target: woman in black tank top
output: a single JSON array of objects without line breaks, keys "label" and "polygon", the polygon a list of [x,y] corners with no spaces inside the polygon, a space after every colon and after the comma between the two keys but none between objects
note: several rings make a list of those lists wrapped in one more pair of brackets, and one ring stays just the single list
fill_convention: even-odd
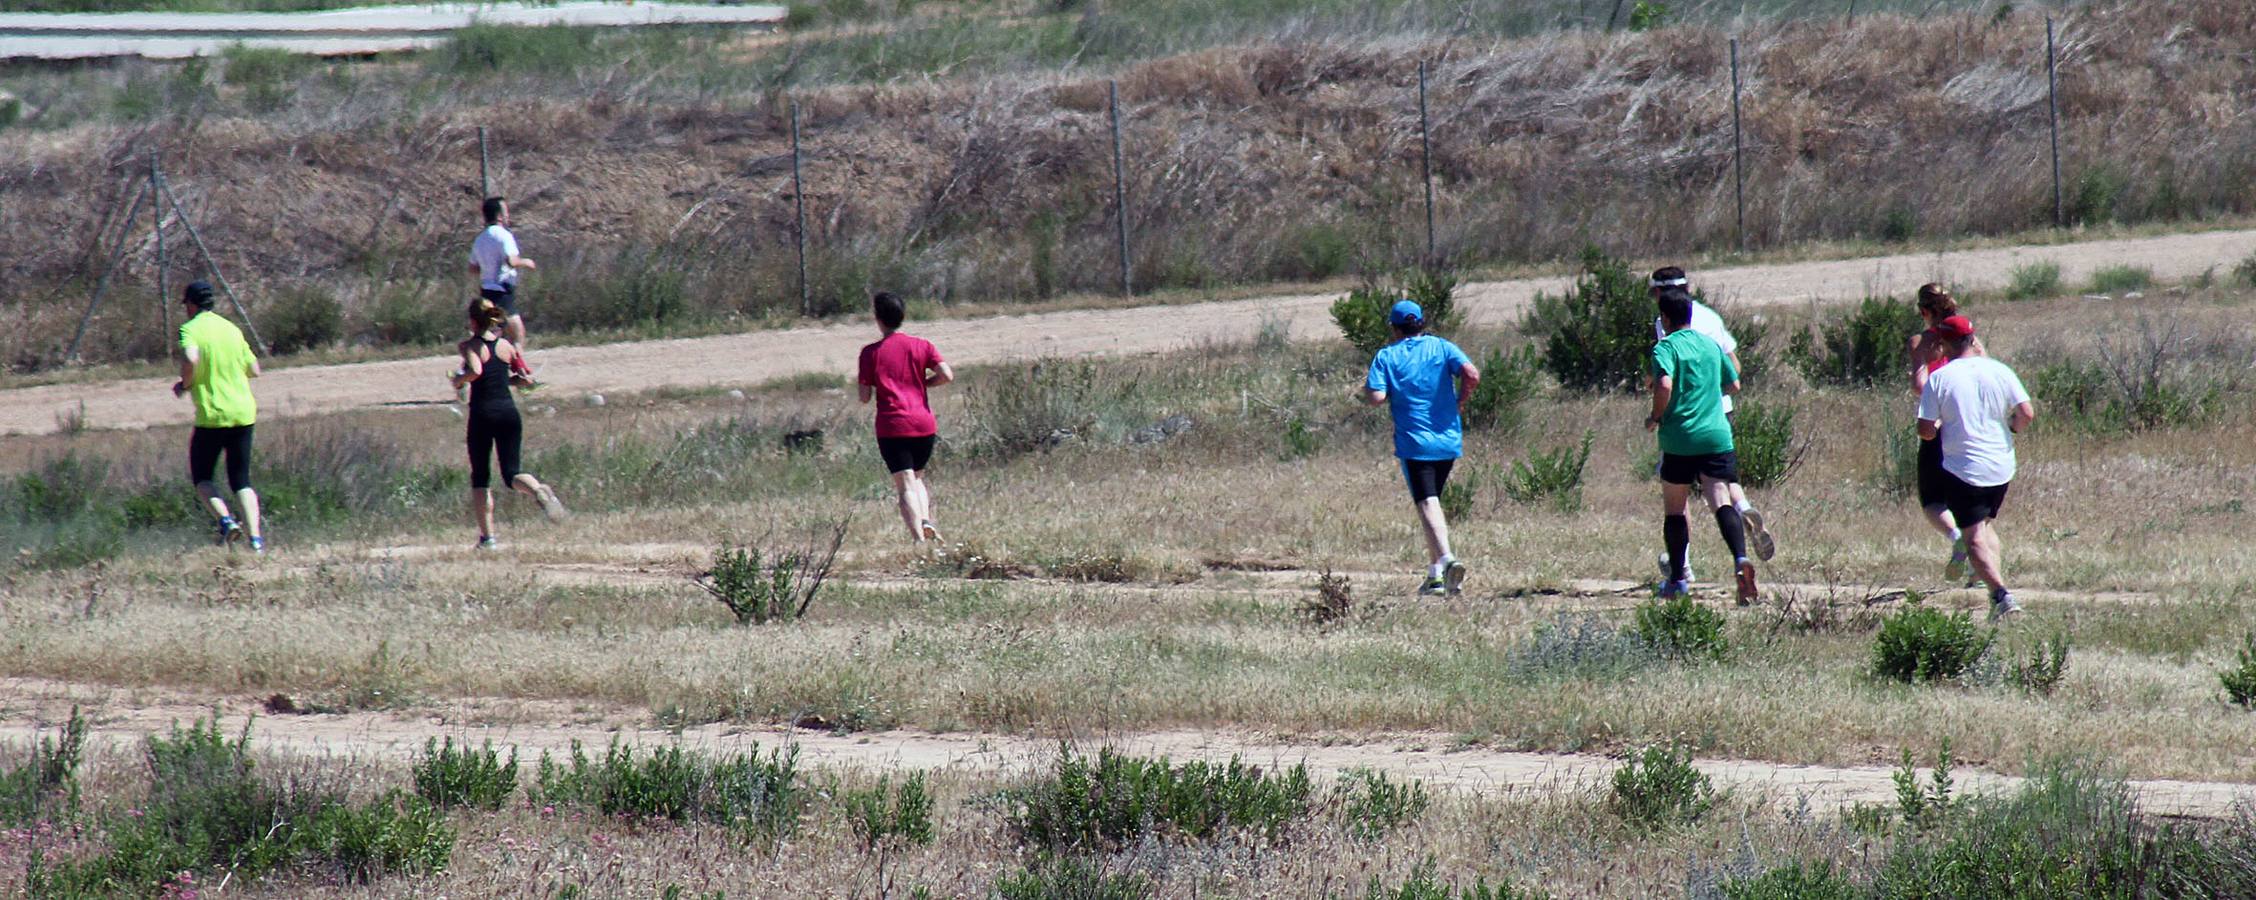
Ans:
[{"label": "woman in black tank top", "polygon": [[553,490],[520,468],[522,421],[511,393],[511,362],[517,357],[516,347],[498,335],[507,314],[489,300],[480,297],[468,310],[471,338],[458,344],[462,365],[452,378],[455,388],[469,387],[466,442],[470,464],[470,502],[473,519],[479,530],[478,549],[496,549],[490,464],[498,457],[505,485],[538,501],[550,519],[559,520],[569,514]]}]

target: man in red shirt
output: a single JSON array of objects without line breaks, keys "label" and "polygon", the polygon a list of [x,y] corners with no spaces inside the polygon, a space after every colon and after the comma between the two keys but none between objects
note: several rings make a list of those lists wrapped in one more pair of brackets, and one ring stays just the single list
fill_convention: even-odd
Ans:
[{"label": "man in red shirt", "polygon": [[900,513],[914,541],[939,540],[940,534],[933,522],[932,501],[924,474],[936,442],[937,420],[928,402],[928,389],[952,382],[952,371],[931,342],[899,332],[905,316],[905,303],[891,293],[880,292],[873,297],[873,314],[883,336],[862,349],[859,360],[859,396],[862,403],[876,402],[875,432],[879,450],[896,486]]}]

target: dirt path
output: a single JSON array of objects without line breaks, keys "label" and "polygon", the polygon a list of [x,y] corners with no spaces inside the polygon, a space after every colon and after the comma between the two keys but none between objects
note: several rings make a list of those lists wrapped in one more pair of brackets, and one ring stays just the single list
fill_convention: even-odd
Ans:
[{"label": "dirt path", "polygon": [[[1747,306],[1846,301],[1875,293],[1903,297],[1927,280],[1946,280],[1972,289],[1997,286],[2015,267],[2046,259],[2060,264],[2065,284],[2078,284],[2100,266],[2128,264],[2150,267],[2159,279],[2183,278],[2231,265],[2256,248],[2256,231],[2232,231],[2056,245],[1878,257],[1726,269],[1698,273],[1698,283],[1713,296]],[[1300,340],[1331,334],[1327,308],[1333,294],[1271,297],[1188,306],[1155,306],[918,323],[917,332],[935,340],[958,365],[1049,355],[1119,355],[1180,349],[1203,340],[1248,338],[1267,322],[1283,323]],[[849,372],[870,330],[859,323],[709,337],[561,348],[537,352],[550,397],[576,397],[592,392],[752,384],[811,371]],[[391,403],[445,401],[448,359],[430,358],[279,370],[258,383],[263,418],[301,416]],[[107,429],[187,424],[188,405],[169,396],[169,379],[137,379],[102,383],[49,385],[0,392],[0,434],[43,434],[57,430],[59,414],[84,402],[86,426]],[[1557,291],[1567,281],[1549,278],[1471,284],[1460,293],[1473,321],[1506,323],[1521,313],[1538,291]]]},{"label": "dirt path", "polygon": [[[582,704],[495,700],[460,703],[435,712],[298,715],[266,713],[259,698],[199,696],[153,688],[116,689],[33,679],[0,679],[0,741],[18,746],[67,717],[74,703],[85,709],[99,743],[127,752],[147,735],[218,711],[228,732],[238,731],[255,714],[254,744],[269,752],[398,763],[414,758],[428,738],[445,737],[517,747],[524,756],[568,749],[573,741],[599,749],[615,736],[642,745],[672,744],[725,752],[796,744],[805,763],[869,770],[940,770],[1010,776],[1044,767],[1058,746],[1057,738],[971,733],[882,732],[843,734],[778,726],[701,726],[674,732],[641,726],[647,716],[629,709],[591,712]],[[1604,756],[1459,749],[1447,734],[1417,733],[1372,736],[1352,743],[1299,741],[1245,732],[1178,730],[1073,736],[1085,748],[1107,744],[1134,753],[1221,762],[1237,756],[1262,765],[1305,763],[1322,783],[1351,768],[1370,768],[1447,790],[1492,796],[1592,788],[1604,785],[1620,762]],[[1792,806],[1804,801],[1821,809],[1892,801],[1895,794],[1891,768],[1798,766],[1756,761],[1708,759],[1696,764],[1722,787]],[[2144,810],[2160,816],[2227,818],[2239,804],[2256,804],[2256,784],[2220,782],[2133,781]],[[2021,779],[1962,768],[1954,773],[1962,792],[2010,791]]]}]

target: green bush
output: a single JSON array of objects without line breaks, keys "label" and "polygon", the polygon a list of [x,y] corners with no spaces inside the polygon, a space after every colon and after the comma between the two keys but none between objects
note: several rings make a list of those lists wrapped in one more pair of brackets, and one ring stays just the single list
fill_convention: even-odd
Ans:
[{"label": "green bush", "polygon": [[873,851],[890,842],[919,846],[931,845],[935,837],[932,815],[933,803],[927,788],[925,773],[917,772],[908,776],[897,789],[893,788],[890,776],[883,777],[872,788],[848,792],[842,798],[845,815],[866,851]]},{"label": "green bush", "polygon": [[2237,650],[2237,665],[2221,671],[2218,676],[2230,702],[2245,708],[2256,709],[2256,631],[2244,636],[2243,645]]},{"label": "green bush", "polygon": [[1560,613],[1550,622],[1538,623],[1527,640],[1514,647],[1509,655],[1509,670],[1519,677],[1530,678],[1546,676],[1591,679],[1611,679],[1656,664],[1660,657],[1635,633],[1614,626],[1598,615]]},{"label": "green bush", "polygon": [[1563,514],[1580,510],[1582,503],[1582,486],[1595,433],[1587,428],[1578,448],[1559,447],[1551,450],[1531,452],[1526,458],[1515,461],[1503,484],[1506,495],[1515,501],[1524,504],[1547,503]]},{"label": "green bush", "polygon": [[1476,363],[1482,377],[1480,383],[1466,400],[1464,424],[1467,429],[1487,430],[1506,435],[1518,433],[1526,422],[1528,401],[1535,400],[1543,387],[1541,357],[1530,347],[1509,352],[1496,347]]},{"label": "green bush", "polygon": [[1280,461],[1293,461],[1311,458],[1321,452],[1323,445],[1323,435],[1311,427],[1308,417],[1296,414],[1288,419],[1280,436]]},{"label": "green bush", "polygon": [[1726,881],[1721,889],[1724,900],[1858,900],[1866,895],[1864,890],[1827,862],[1802,862],[1798,861],[1770,869],[1755,877],[1742,879],[1736,878]]},{"label": "green bush", "polygon": [[426,346],[442,344],[466,334],[467,326],[464,313],[468,301],[457,304],[444,301],[425,285],[398,283],[382,287],[370,301],[365,314],[369,339],[379,344],[391,346]]},{"label": "green bush", "polygon": [[1649,648],[1663,657],[1680,660],[1723,660],[1729,653],[1729,644],[1724,632],[1724,617],[1719,613],[1693,600],[1687,595],[1680,595],[1670,599],[1647,601],[1634,609],[1632,633]]},{"label": "green bush", "polygon": [[304,72],[314,64],[311,58],[279,48],[260,48],[237,44],[222,50],[222,81],[226,84],[242,88],[247,104],[255,111],[268,112],[282,108],[295,96],[295,84]]},{"label": "green bush", "polygon": [[1381,771],[1359,767],[1342,773],[1333,793],[1350,834],[1364,841],[1376,841],[1423,814],[1431,802],[1422,783],[1417,781],[1393,782]]},{"label": "green bush", "polygon": [[467,807],[491,811],[499,810],[517,788],[518,761],[514,746],[504,764],[489,740],[480,750],[473,750],[467,745],[457,750],[448,736],[443,744],[430,738],[412,770],[416,794],[441,809]]},{"label": "green bush", "polygon": [[275,354],[288,354],[327,347],[342,338],[344,332],[342,311],[335,298],[319,288],[308,285],[299,285],[278,291],[261,304],[258,322],[260,335]]},{"label": "green bush", "polygon": [[2144,290],[2153,284],[2153,273],[2151,268],[2131,265],[2116,265],[2096,269],[2092,275],[2090,288],[2092,293],[2111,295]]},{"label": "green bush", "polygon": [[2071,649],[2071,642],[2065,633],[2056,633],[2039,639],[2027,652],[2026,656],[2013,663],[2005,674],[2007,683],[2029,693],[2049,697],[2056,691],[2064,677]]},{"label": "green bush", "polygon": [[806,788],[799,783],[797,746],[774,750],[762,759],[755,744],[749,751],[711,757],[674,747],[660,747],[638,757],[636,751],[615,737],[601,761],[591,761],[575,740],[567,763],[554,762],[544,751],[531,795],[534,803],[595,809],[605,815],[628,819],[704,822],[726,827],[746,837],[774,841],[793,832],[807,803]]},{"label": "green bush", "polygon": [[1936,762],[1925,784],[1919,779],[1910,749],[1903,749],[1899,767],[1891,776],[1896,788],[1897,802],[1895,813],[1904,824],[1916,829],[1934,828],[1947,823],[1950,817],[1965,801],[1956,795],[1952,771],[1954,762],[1947,738],[1938,751]]},{"label": "green bush", "polygon": [[2010,270],[2005,295],[2005,300],[2014,301],[2051,298],[2062,294],[2062,270],[2058,263],[2047,261],[2042,261],[2018,266]]},{"label": "green bush", "polygon": [[1559,294],[1539,293],[1519,327],[1542,348],[1543,364],[1561,386],[1576,390],[1629,390],[1638,386],[1654,340],[1652,322],[1657,311],[1644,280],[1632,274],[1623,262],[1594,247],[1583,250],[1582,273],[1568,290]]},{"label": "green bush", "polygon": [[1894,499],[1909,496],[1916,491],[1918,472],[1917,457],[1921,443],[1912,421],[1907,418],[1885,420],[1880,442],[1881,455],[1877,465],[1869,478],[1882,491]]},{"label": "green bush", "polygon": [[1914,595],[1895,613],[1883,619],[1875,643],[1874,672],[1881,677],[1907,683],[1961,679],[1987,653],[1995,639],[1996,631],[1975,626],[1967,612],[1947,613],[1925,604]]},{"label": "green bush", "polygon": [[1472,466],[1464,466],[1461,473],[1445,484],[1438,498],[1447,522],[1457,522],[1469,518],[1474,508],[1480,485],[1479,470]]},{"label": "green bush", "polygon": [[1607,804],[1613,813],[1632,826],[1655,830],[1696,821],[1713,807],[1714,793],[1710,778],[1693,766],[1690,748],[1654,743],[1634,752],[1614,776]]},{"label": "green bush", "polygon": [[1062,747],[1052,775],[1010,793],[1009,822],[1023,844],[1049,850],[1116,849],[1150,832],[1202,841],[1230,831],[1246,831],[1274,840],[1288,823],[1305,815],[1312,787],[1306,767],[1298,764],[1280,773],[1266,773],[1235,758],[1225,766],[1196,762],[1173,765],[1166,759],[1131,758],[1104,747],[1093,760]]},{"label": "green bush", "polygon": [[2256,287],[2256,251],[2252,251],[2249,255],[2245,257],[2235,265],[2232,271],[2235,280],[2240,284],[2247,287]]},{"label": "green bush", "polygon": [[724,540],[714,553],[711,565],[695,582],[728,608],[740,626],[793,621],[804,617],[813,600],[829,577],[849,526],[843,518],[816,530],[805,545],[791,548],[769,548]]},{"label": "green bush", "polygon": [[1100,424],[1135,418],[1129,387],[1116,381],[1089,360],[1046,359],[997,367],[967,386],[965,399],[977,445],[986,452],[1008,458],[1096,438]]},{"label": "green bush", "polygon": [[1156,889],[1146,877],[1131,873],[1108,873],[1100,860],[1071,856],[1044,856],[1022,871],[999,878],[993,887],[998,900],[1146,900],[1154,895]]},{"label": "green bush", "polygon": [[82,761],[87,722],[75,705],[69,719],[56,737],[41,737],[30,749],[30,758],[21,765],[0,773],[0,823],[23,826],[42,819],[63,819],[76,811],[79,799],[78,769]]},{"label": "green bush", "polygon": [[1789,407],[1773,407],[1754,401],[1740,401],[1733,416],[1734,439],[1742,484],[1751,488],[1768,488],[1783,485],[1798,468],[1809,445],[1807,439],[1797,445],[1794,432],[1796,411]]},{"label": "green bush", "polygon": [[1417,270],[1389,281],[1368,281],[1333,303],[1331,314],[1343,337],[1364,354],[1374,353],[1394,339],[1388,316],[1393,304],[1404,298],[1417,302],[1427,317],[1428,332],[1445,336],[1459,330],[1463,321],[1462,313],[1455,308],[1453,297],[1457,282],[1455,274],[1433,270]]},{"label": "green bush", "polygon": [[556,74],[569,73],[592,61],[597,29],[558,25],[525,27],[474,23],[453,32],[449,40],[427,58],[440,71],[468,75],[484,71]]},{"label": "green bush", "polygon": [[1908,371],[1905,355],[1909,335],[1921,330],[1922,323],[1915,306],[1880,297],[1866,297],[1854,312],[1820,321],[1813,329],[1797,332],[1789,343],[1787,358],[1812,382],[1854,386],[1868,386],[1895,378]]},{"label": "green bush", "polygon": [[1429,857],[1421,862],[1406,881],[1390,889],[1375,875],[1370,878],[1365,894],[1365,900],[1547,900],[1551,895],[1538,889],[1523,889],[1508,879],[1491,884],[1483,877],[1470,885],[1447,884],[1437,879],[1435,862]]}]

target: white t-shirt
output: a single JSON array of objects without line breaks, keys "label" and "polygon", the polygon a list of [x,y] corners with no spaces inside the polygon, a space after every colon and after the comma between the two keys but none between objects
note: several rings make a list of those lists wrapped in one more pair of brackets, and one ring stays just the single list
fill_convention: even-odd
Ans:
[{"label": "white t-shirt", "polygon": [[[1736,352],[1737,342],[1716,310],[1697,300],[1691,302],[1692,312],[1688,328],[1710,338],[1726,356]],[[1656,340],[1664,339],[1667,335],[1666,322],[1657,316],[1654,321]],[[1722,396],[1723,411],[1728,415],[1736,408],[1731,394]]]},{"label": "white t-shirt", "polygon": [[471,260],[480,267],[481,289],[500,290],[512,287],[517,279],[516,270],[508,264],[508,260],[519,255],[518,247],[511,232],[500,224],[491,224],[474,241],[470,254]]},{"label": "white t-shirt", "polygon": [[1989,357],[1959,357],[1930,375],[1920,397],[1917,414],[1919,420],[1938,423],[1944,470],[1976,487],[1989,487],[2011,483],[2017,469],[2010,420],[2014,408],[2030,399],[2021,381],[2009,367]]}]

